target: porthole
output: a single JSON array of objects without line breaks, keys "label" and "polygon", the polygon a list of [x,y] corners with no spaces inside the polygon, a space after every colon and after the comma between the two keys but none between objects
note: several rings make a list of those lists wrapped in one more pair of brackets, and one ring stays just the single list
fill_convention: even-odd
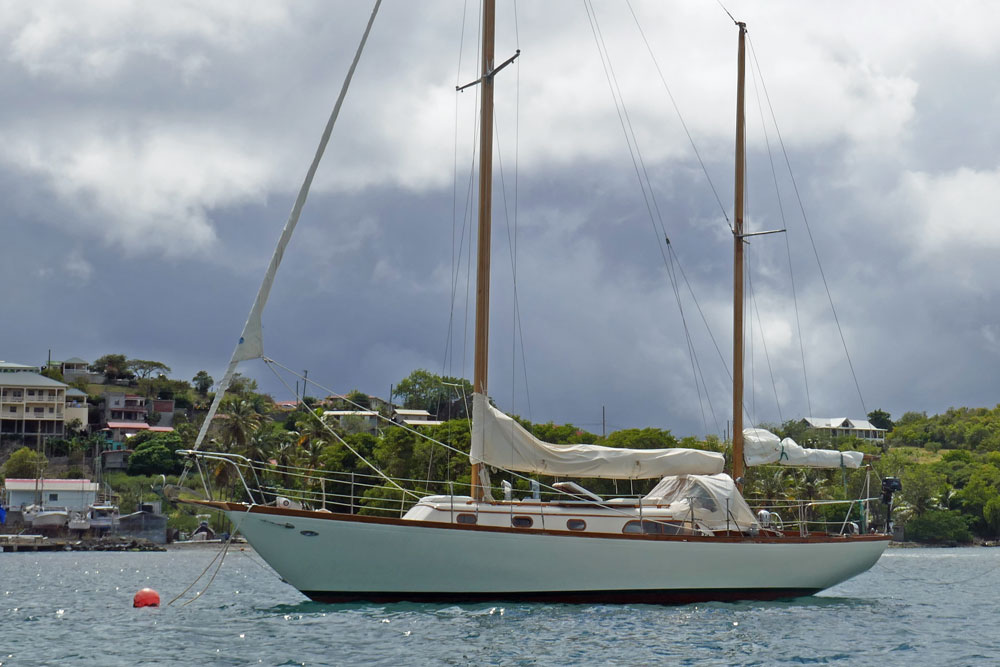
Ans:
[{"label": "porthole", "polygon": [[318,536],[319,534],[318,532],[310,530],[303,530],[299,533],[304,536],[311,537]]},{"label": "porthole", "polygon": [[469,525],[473,525],[477,524],[477,517],[475,514],[467,513],[461,513],[456,516],[456,523],[461,524]]},{"label": "porthole", "polygon": [[533,518],[526,516],[513,516],[511,521],[513,527],[522,528],[528,528],[532,527],[533,523]]},{"label": "porthole", "polygon": [[581,519],[568,519],[567,522],[567,529],[573,531],[582,531],[586,530],[586,522]]}]

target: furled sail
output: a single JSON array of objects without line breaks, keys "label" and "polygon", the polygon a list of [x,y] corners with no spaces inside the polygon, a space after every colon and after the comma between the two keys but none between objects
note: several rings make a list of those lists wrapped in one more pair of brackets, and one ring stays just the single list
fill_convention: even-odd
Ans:
[{"label": "furled sail", "polygon": [[744,459],[747,466],[775,463],[798,467],[835,468],[843,467],[852,468],[860,468],[865,454],[855,451],[844,451],[803,448],[790,438],[781,439],[776,435],[764,429],[749,428],[744,430]]},{"label": "furled sail", "polygon": [[556,445],[543,442],[533,436],[512,418],[493,407],[484,395],[476,393],[473,402],[473,424],[471,460],[475,463],[483,463],[508,470],[557,476],[624,479],[640,479],[689,474],[711,475],[722,472],[724,465],[724,455],[714,452],[681,448],[657,449],[625,449],[586,444]]},{"label": "furled sail", "polygon": [[333,110],[329,118],[314,156],[274,251],[241,335],[238,341],[224,375],[218,385],[214,399],[194,443],[193,450],[199,449],[203,441],[240,362],[263,357],[263,348],[261,316],[268,299],[275,276],[289,242],[297,224],[317,169],[325,151],[379,8],[382,0],[376,0],[366,28],[344,81]]}]

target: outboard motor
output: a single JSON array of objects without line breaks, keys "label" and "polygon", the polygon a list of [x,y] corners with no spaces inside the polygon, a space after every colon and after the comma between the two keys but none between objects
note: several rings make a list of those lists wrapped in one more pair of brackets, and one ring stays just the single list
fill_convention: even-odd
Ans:
[{"label": "outboard motor", "polygon": [[891,517],[893,494],[898,491],[902,491],[902,486],[900,480],[895,477],[887,477],[882,480],[882,501],[886,506],[886,524],[885,532],[890,535],[892,531]]}]

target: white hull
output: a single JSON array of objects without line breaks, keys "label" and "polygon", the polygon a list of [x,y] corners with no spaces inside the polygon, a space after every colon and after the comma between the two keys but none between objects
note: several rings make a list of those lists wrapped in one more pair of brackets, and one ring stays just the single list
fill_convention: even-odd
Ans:
[{"label": "white hull", "polygon": [[872,567],[888,544],[888,537],[743,539],[719,537],[690,537],[604,536],[459,526],[307,512],[291,512],[257,506],[252,513],[228,504],[228,516],[257,551],[287,582],[315,600],[346,601],[520,599],[524,600],[681,602],[736,599],[773,599],[812,594],[850,578]]},{"label": "white hull", "polygon": [[68,512],[64,510],[42,510],[31,516],[31,524],[34,529],[55,528],[66,526],[68,521]]}]

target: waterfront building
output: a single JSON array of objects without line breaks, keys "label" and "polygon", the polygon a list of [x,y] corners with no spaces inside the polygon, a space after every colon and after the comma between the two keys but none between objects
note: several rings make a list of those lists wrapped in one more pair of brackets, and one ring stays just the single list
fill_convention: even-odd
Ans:
[{"label": "waterfront building", "polygon": [[32,505],[57,506],[70,510],[84,511],[96,502],[99,485],[87,479],[19,479],[7,478],[4,483],[6,508],[22,508]]}]

